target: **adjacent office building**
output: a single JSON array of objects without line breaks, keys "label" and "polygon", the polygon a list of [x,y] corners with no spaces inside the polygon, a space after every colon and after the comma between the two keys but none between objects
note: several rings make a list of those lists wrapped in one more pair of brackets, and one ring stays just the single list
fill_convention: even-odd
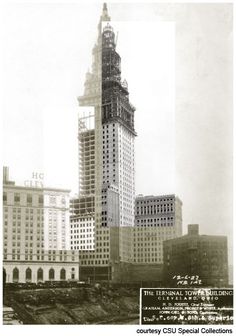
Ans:
[{"label": "adjacent office building", "polygon": [[94,205],[94,195],[89,196],[81,196],[78,198],[72,198],[70,201],[70,248],[73,250],[80,250],[78,251],[87,250],[95,250],[95,236],[94,238],[95,231],[94,210],[95,212]]},{"label": "adjacent office building", "polygon": [[188,234],[178,238],[164,241],[164,277],[165,283],[176,286],[176,281],[173,277],[178,276],[193,275],[198,276],[201,281],[203,286],[223,287],[228,285],[228,259],[227,236],[199,235],[199,226],[195,224],[188,226]]},{"label": "adjacent office building", "polygon": [[147,263],[151,264],[158,263],[163,263],[163,241],[181,236],[182,234],[182,202],[178,197],[172,194],[173,195],[151,196],[146,196],[140,195],[136,197],[135,204],[135,226],[133,229],[133,263]]},{"label": "adjacent office building", "polygon": [[69,201],[69,190],[28,186],[15,185],[15,182],[9,180],[8,168],[4,167],[3,179],[3,266],[6,272],[6,282],[37,282],[51,280],[79,280],[79,264],[78,253],[75,251],[70,251]]},{"label": "adjacent office building", "polygon": [[126,255],[128,250],[131,256],[129,261],[129,265],[125,267],[120,267],[120,274],[116,274],[120,281],[139,282],[148,281],[155,282],[155,286],[162,285],[163,275],[163,242],[167,239],[178,237],[182,234],[182,203],[179,198],[172,194],[173,195],[149,196],[137,195],[135,202],[135,226],[131,228],[129,234],[126,232],[122,232],[126,238]]}]

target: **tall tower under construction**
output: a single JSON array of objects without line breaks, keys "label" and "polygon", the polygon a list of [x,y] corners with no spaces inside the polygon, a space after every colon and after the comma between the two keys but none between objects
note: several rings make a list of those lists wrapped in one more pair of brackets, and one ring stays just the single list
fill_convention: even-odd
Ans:
[{"label": "tall tower under construction", "polygon": [[131,260],[130,244],[128,231],[134,224],[135,189],[134,176],[134,141],[135,137],[134,122],[134,108],[129,101],[129,95],[127,82],[121,80],[121,59],[116,50],[116,43],[115,34],[111,25],[106,4],[104,4],[98,27],[98,36],[97,41],[92,51],[93,58],[91,71],[87,71],[84,87],[84,94],[78,98],[81,112],[79,116],[78,138],[79,148],[79,197],[71,202],[72,215],[71,220],[71,248],[80,250],[80,278],[86,280],[90,278],[107,280],[112,278],[112,266],[115,262]]},{"label": "tall tower under construction", "polygon": [[95,207],[94,216],[96,224],[103,227],[134,227],[135,186],[134,157],[134,141],[135,137],[134,122],[134,113],[135,109],[129,101],[128,85],[126,81],[121,79],[121,58],[116,49],[116,45],[115,34],[112,27],[109,22],[110,18],[108,14],[106,4],[103,5],[103,12],[98,27],[98,38],[93,50],[93,55],[92,72],[88,71],[86,75],[84,94],[78,98],[80,106],[83,111],[79,118],[79,130],[78,134],[79,146],[79,174],[80,180],[79,197],[89,197],[93,196],[95,199]]},{"label": "tall tower under construction", "polygon": [[[134,212],[135,192],[134,169],[134,141],[135,137],[134,122],[134,113],[135,109],[129,101],[129,95],[127,82],[121,80],[121,59],[116,50],[115,32],[109,23],[105,23],[102,32],[102,126],[103,170],[103,200],[102,225],[117,225],[123,227],[134,225]],[[112,213],[116,214],[115,218],[116,222],[114,220]],[[115,204],[118,205],[116,209]]]}]

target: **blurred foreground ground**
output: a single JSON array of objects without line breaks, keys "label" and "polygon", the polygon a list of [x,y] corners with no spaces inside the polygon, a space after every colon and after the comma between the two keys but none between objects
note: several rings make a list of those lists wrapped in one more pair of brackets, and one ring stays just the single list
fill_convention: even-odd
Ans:
[{"label": "blurred foreground ground", "polygon": [[12,288],[6,288],[4,294],[3,323],[6,324],[125,324],[139,324],[139,289],[119,286],[105,285],[88,285],[88,286],[65,288],[54,287],[50,288],[29,288],[27,289],[18,287]]}]

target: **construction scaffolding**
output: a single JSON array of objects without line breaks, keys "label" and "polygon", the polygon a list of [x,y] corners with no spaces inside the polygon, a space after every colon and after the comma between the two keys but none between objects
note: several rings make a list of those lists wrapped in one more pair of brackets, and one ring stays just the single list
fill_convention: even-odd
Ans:
[{"label": "construction scaffolding", "polygon": [[80,218],[89,217],[93,218],[95,209],[94,196],[82,196],[80,197],[71,199],[70,203],[71,215],[71,219],[74,219],[80,217]]},{"label": "construction scaffolding", "polygon": [[128,85],[126,80],[121,81],[121,58],[117,52],[116,49],[115,33],[114,33],[113,29],[109,23],[104,23],[102,35],[102,123],[105,123],[113,121],[118,121],[129,130],[132,134],[136,135],[134,128],[134,115],[135,107],[130,103],[129,98]]},{"label": "construction scaffolding", "polygon": [[83,112],[83,116],[80,117],[78,123],[78,135],[79,157],[79,196],[85,196],[94,195],[95,191],[95,140],[94,117],[94,113],[90,112]]}]

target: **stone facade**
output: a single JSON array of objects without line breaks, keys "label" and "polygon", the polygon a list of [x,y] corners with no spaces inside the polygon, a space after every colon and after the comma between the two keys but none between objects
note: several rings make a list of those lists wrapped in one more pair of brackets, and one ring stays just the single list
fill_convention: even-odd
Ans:
[{"label": "stone facade", "polygon": [[175,276],[198,276],[203,286],[221,287],[228,286],[228,261],[227,236],[199,235],[198,229],[198,225],[193,224],[188,226],[188,234],[181,237],[164,241],[164,275],[165,283],[175,286],[177,281],[172,278]]},{"label": "stone facade", "polygon": [[[6,282],[44,281],[49,280],[49,270],[51,274],[51,280],[79,280],[79,255],[77,251],[70,251],[70,233],[69,210],[69,191],[67,190],[49,188],[24,186],[16,186],[15,183],[7,178],[8,174],[4,173],[5,180],[3,182],[3,266],[6,271]],[[44,274],[38,280],[38,271]],[[28,277],[26,280],[26,269]],[[61,277],[60,271],[63,273]]]}]

